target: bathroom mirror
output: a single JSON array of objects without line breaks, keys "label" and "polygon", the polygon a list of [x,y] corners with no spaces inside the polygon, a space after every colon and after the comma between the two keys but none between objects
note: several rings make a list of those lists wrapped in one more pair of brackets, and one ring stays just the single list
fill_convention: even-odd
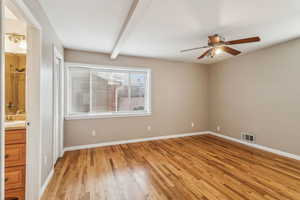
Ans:
[{"label": "bathroom mirror", "polygon": [[5,84],[6,88],[5,93],[5,101],[6,121],[14,121],[25,120],[25,113],[26,109],[25,104],[26,68],[26,54],[16,53],[5,53]]}]

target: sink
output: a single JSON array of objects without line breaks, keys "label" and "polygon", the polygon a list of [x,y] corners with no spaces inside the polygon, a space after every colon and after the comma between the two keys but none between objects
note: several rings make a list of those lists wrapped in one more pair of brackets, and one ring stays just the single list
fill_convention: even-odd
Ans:
[{"label": "sink", "polygon": [[12,122],[17,121],[25,121],[26,119],[26,115],[24,114],[13,114],[9,115],[10,114],[6,115],[6,120],[7,122],[11,122],[12,120]]},{"label": "sink", "polygon": [[23,121],[20,120],[16,121],[8,121],[4,122],[5,127],[6,129],[21,128],[25,128],[26,124],[26,121]]}]

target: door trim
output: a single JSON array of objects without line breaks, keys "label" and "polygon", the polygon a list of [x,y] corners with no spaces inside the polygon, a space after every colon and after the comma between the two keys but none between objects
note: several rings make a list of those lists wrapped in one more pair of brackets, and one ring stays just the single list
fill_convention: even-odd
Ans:
[{"label": "door trim", "polygon": [[[5,114],[4,112],[5,108],[4,104],[5,100],[4,89],[5,70],[4,65],[4,53],[1,53],[0,58],[0,86],[1,84],[0,91],[0,107],[1,105],[0,112],[0,200],[4,200],[4,171],[5,165],[4,158],[5,152],[4,154],[5,149],[4,126],[4,120]],[[4,34],[3,28],[4,28],[3,24],[4,14],[4,0],[0,0],[0,35],[1,33],[0,42],[0,52],[4,52],[4,42],[3,37],[4,39]]]},{"label": "door trim", "polygon": [[[64,135],[64,84],[64,59],[63,55],[59,52],[55,45],[53,45],[53,85],[54,87],[55,75],[56,74],[58,74],[59,85],[58,88],[59,88],[58,95],[58,112],[56,116],[54,111],[53,114],[53,127],[55,127],[55,119],[59,120],[58,121],[58,138],[53,138],[53,146],[53,152],[58,151],[57,158],[54,152],[53,159],[53,168],[58,158],[63,156],[63,152],[64,146],[63,147]],[[56,59],[60,59],[60,68],[55,67]],[[55,95],[53,95],[53,100],[53,104],[54,106],[55,99]],[[58,142],[59,145],[59,149],[55,150],[56,147],[57,149],[57,145]],[[53,94],[54,94],[55,89],[53,86]],[[53,105],[53,112],[55,109]],[[53,132],[53,136],[55,136],[54,131]],[[57,143],[55,143],[55,139]]]}]

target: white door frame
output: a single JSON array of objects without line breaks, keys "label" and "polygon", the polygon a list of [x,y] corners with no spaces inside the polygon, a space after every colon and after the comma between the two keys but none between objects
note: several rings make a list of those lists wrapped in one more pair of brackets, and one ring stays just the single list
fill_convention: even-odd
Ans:
[{"label": "white door frame", "polygon": [[[53,167],[60,156],[61,157],[62,157],[64,152],[63,149],[64,127],[64,106],[63,108],[64,102],[64,60],[63,55],[59,52],[55,46],[54,44],[53,47],[53,129],[54,127],[53,134]],[[60,64],[59,68],[57,68],[56,63],[57,59],[60,60]],[[55,111],[57,105],[58,112]],[[58,80],[58,83],[55,82]],[[55,130],[56,125],[57,129]],[[55,96],[57,95],[58,97]]]},{"label": "white door frame", "polygon": [[[2,0],[13,12],[17,12],[20,15],[22,19],[27,25],[27,39],[28,47],[26,73],[26,101],[27,119],[29,124],[27,128],[26,162],[26,199],[34,200],[38,200],[40,195],[41,183],[41,136],[40,97],[40,74],[42,50],[42,29],[37,19],[33,15],[23,0]],[[2,91],[4,88],[4,83],[1,79],[1,106],[4,106],[4,96]],[[3,121],[4,113],[0,113],[2,117],[1,122],[1,128],[4,124]],[[1,68],[1,72],[3,72],[4,65],[2,63]],[[2,40],[4,38],[3,31],[1,35]],[[3,51],[1,51],[2,59],[4,55]],[[4,192],[2,187],[0,192]],[[3,23],[3,18],[0,19]]]},{"label": "white door frame", "polygon": [[[0,58],[0,86],[1,84],[0,91],[0,140],[0,200],[4,200],[4,167],[5,169],[4,162],[4,154],[5,156],[4,149],[5,144],[4,135],[4,128],[5,106],[4,87],[5,71],[3,65],[4,67],[4,55],[5,54],[1,53]],[[0,42],[0,52],[3,52],[4,50],[3,30],[3,26],[4,10],[4,0],[0,0],[0,35],[1,33]]]}]

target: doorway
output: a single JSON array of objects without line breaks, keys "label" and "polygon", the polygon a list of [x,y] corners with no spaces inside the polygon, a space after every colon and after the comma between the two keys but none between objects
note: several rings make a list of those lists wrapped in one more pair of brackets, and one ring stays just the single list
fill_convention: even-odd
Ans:
[{"label": "doorway", "polygon": [[1,153],[6,156],[1,158],[1,178],[1,194],[1,198],[8,197],[17,198],[18,200],[31,199],[39,199],[41,182],[41,150],[40,99],[40,76],[41,54],[41,27],[29,10],[23,1],[0,0],[2,16],[1,21],[2,26],[1,33],[2,44],[1,49],[1,86],[1,121],[1,145],[2,149]]}]

